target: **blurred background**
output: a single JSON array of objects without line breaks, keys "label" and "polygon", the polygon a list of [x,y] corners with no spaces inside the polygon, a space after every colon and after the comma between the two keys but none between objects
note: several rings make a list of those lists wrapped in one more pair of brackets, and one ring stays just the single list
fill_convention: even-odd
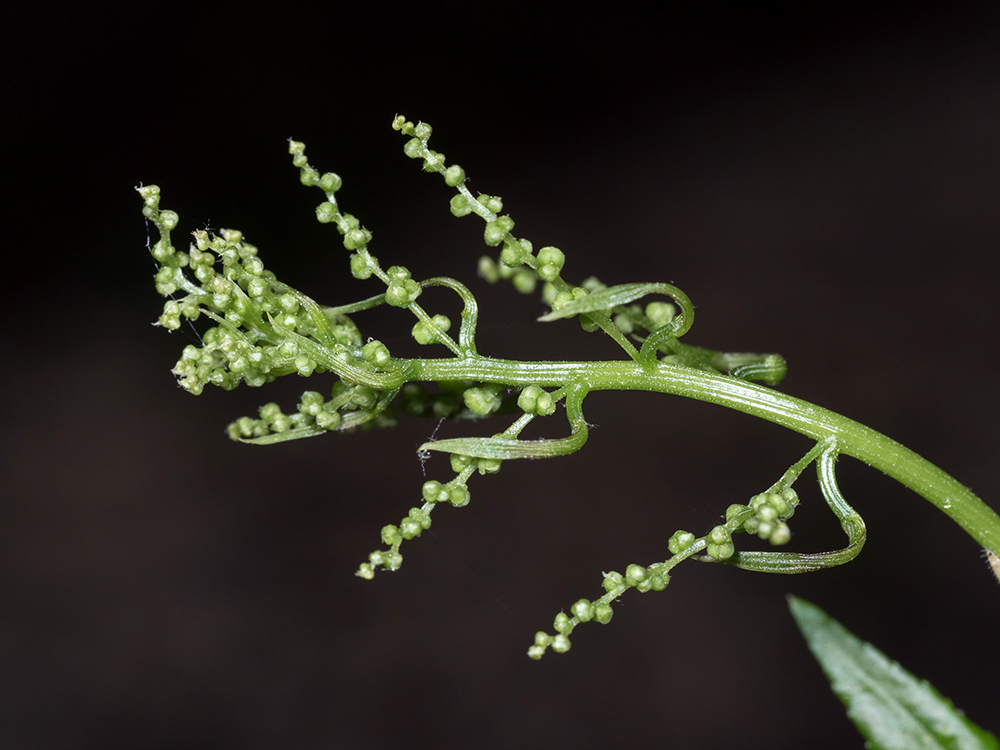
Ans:
[{"label": "blurred background", "polygon": [[[786,15],[636,4],[184,4],[43,2],[4,11],[3,32],[6,322],[0,449],[0,745],[6,748],[343,748],[644,747],[843,748],[863,745],[794,627],[784,596],[804,596],[934,685],[982,725],[997,726],[1000,595],[973,540],[921,498],[850,458],[839,462],[842,490],[868,522],[869,544],[852,565],[803,577],[768,576],[691,563],[679,568],[665,593],[623,596],[608,627],[580,626],[568,655],[524,656],[533,634],[579,598],[599,595],[602,571],[665,559],[667,536],[680,527],[704,534],[727,508],[766,488],[809,448],[807,439],[738,413],[656,394],[593,393],[586,403],[592,437],[583,452],[553,461],[508,462],[497,476],[473,477],[469,507],[439,510],[429,533],[405,545],[403,569],[366,583],[353,572],[417,499],[424,476],[414,451],[436,424],[410,419],[390,431],[318,438],[263,448],[230,443],[225,424],[273,399],[291,410],[302,390],[330,388],[331,375],[190,397],[168,372],[193,333],[152,328],[160,310],[136,185],[156,183],[182,221],[175,238],[202,227],[240,227],[278,277],[329,305],[377,294],[377,283],[354,281],[334,230],[314,222],[317,193],[303,189],[287,154],[287,137],[306,141],[312,164],[343,176],[342,205],[374,231],[373,253],[425,277],[446,273],[468,282],[481,301],[479,350],[497,356],[556,359],[619,357],[614,344],[571,323],[535,324],[541,303],[474,278],[483,224],[448,214],[449,189],[402,154],[403,139],[388,126],[397,112],[436,127],[431,146],[467,169],[471,189],[501,195],[522,236],[567,252],[566,278],[676,282],[699,306],[689,342],[722,349],[782,352],[792,369],[781,389],[860,420],[925,455],[997,507],[997,248],[1000,241],[1000,9],[994,4],[913,4]],[[813,551],[843,546],[839,527],[807,474],[790,549]],[[383,309],[355,317],[364,334],[412,355],[408,315]],[[503,421],[442,425],[437,437],[495,433]],[[445,458],[426,463],[427,477],[449,477]],[[427,308],[453,303],[427,293]],[[537,434],[563,435],[556,420]]]}]

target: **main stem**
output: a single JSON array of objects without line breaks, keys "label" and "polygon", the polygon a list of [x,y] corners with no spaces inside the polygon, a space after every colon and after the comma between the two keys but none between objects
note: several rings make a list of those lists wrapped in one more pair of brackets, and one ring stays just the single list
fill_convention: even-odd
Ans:
[{"label": "main stem", "polygon": [[636,390],[668,393],[724,406],[779,424],[816,440],[834,436],[839,452],[854,457],[894,478],[926,499],[954,520],[984,548],[1000,552],[1000,516],[965,486],[921,456],[890,438],[846,417],[803,400],[751,382],[686,367],[662,363],[648,369],[629,361],[560,362],[523,362],[475,356],[461,359],[413,359],[407,365],[407,379],[433,382],[471,380],[515,386],[535,385],[554,387],[580,382],[588,390]]}]

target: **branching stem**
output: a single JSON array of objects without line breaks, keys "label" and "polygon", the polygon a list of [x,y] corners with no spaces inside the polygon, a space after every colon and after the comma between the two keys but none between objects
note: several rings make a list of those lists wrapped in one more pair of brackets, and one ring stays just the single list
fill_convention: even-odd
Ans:
[{"label": "branching stem", "polygon": [[887,474],[926,499],[950,517],[986,549],[1000,549],[1000,517],[969,489],[918,454],[879,432],[825,408],[755,383],[706,371],[662,363],[654,368],[645,368],[633,361],[553,362],[524,362],[475,356],[462,359],[419,359],[409,361],[406,367],[408,381],[450,381],[466,379],[512,386],[535,384],[560,388],[578,382],[588,391],[607,390],[653,391],[683,396],[723,406],[767,420],[796,431],[817,441],[834,438],[839,453],[851,456]]}]

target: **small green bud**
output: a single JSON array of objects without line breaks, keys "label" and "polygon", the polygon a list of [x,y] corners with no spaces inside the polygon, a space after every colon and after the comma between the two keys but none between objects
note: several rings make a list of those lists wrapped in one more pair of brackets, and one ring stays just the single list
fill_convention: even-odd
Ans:
[{"label": "small green bud", "polygon": [[177,330],[181,326],[180,317],[180,310],[179,306],[176,302],[172,301],[165,304],[163,312],[158,321],[158,324],[170,330]]},{"label": "small green bud", "polygon": [[498,473],[502,465],[502,460],[495,458],[479,458],[477,467],[480,475],[491,474]]},{"label": "small green bud", "polygon": [[158,205],[160,197],[160,188],[156,185],[148,185],[135,188],[147,206],[154,206]]},{"label": "small green bud", "polygon": [[768,506],[774,510],[779,517],[786,517],[792,510],[792,505],[779,493],[768,493],[766,497]]},{"label": "small green bud", "polygon": [[411,279],[407,279],[403,282],[398,281],[391,283],[386,292],[385,297],[387,304],[397,307],[406,307],[414,302],[422,291],[419,285]]},{"label": "small green bud", "polygon": [[289,139],[288,144],[289,142],[288,153],[291,155],[303,154],[305,149],[305,143],[296,141]]},{"label": "small green bud", "polygon": [[[192,234],[194,235],[197,250],[204,252],[209,248],[209,239],[208,232],[204,230],[195,230]],[[211,263],[213,258],[209,252],[206,262]]]},{"label": "small green bud", "polygon": [[339,413],[335,411],[330,411],[324,410],[315,417],[315,425],[323,429],[332,430],[337,428],[341,422],[341,417]]},{"label": "small green bud", "polygon": [[430,503],[447,502],[449,499],[449,490],[441,483],[437,481],[431,480],[424,483],[422,490],[422,495],[425,501]]},{"label": "small green bud", "polygon": [[[514,267],[519,266],[531,257],[532,246],[530,242],[526,240],[518,240],[512,237],[504,237],[504,246],[500,258],[502,262],[509,266]],[[497,223],[504,227],[503,221],[510,218],[506,216],[498,218]],[[511,220],[507,230],[509,233],[513,227],[513,222]]]},{"label": "small green bud", "polygon": [[459,454],[450,454],[450,461],[452,469],[456,474],[460,473],[466,469],[472,464],[473,458],[470,456]]},{"label": "small green bud", "polygon": [[706,550],[708,556],[716,560],[720,561],[728,559],[735,553],[735,548],[733,544],[730,532],[723,526],[720,525],[713,528],[706,537],[708,542]]},{"label": "small green bud", "polygon": [[374,570],[369,563],[364,563],[359,566],[357,573],[356,571],[356,576],[360,577],[367,580],[372,580],[374,577]]},{"label": "small green bud", "polygon": [[411,278],[411,272],[405,267],[397,265],[393,265],[387,269],[386,274],[390,281],[403,282]]},{"label": "small green bud", "polygon": [[537,270],[539,276],[546,281],[553,281],[560,273],[564,265],[565,259],[564,253],[556,247],[547,246],[540,249],[537,255],[539,266]]},{"label": "small green bud", "polygon": [[266,423],[271,424],[282,415],[279,405],[273,401],[259,408],[259,414],[261,419]]},{"label": "small green bud", "polygon": [[676,309],[673,304],[659,301],[649,303],[646,307],[645,312],[646,316],[650,319],[655,328],[659,328],[671,322],[676,314]]},{"label": "small green bud", "polygon": [[369,230],[360,227],[349,230],[345,235],[343,242],[345,248],[349,250],[353,250],[366,247],[372,236]]},{"label": "small green bud", "polygon": [[515,267],[522,264],[522,260],[513,243],[505,243],[504,247],[500,254],[500,261],[504,264],[511,267]]},{"label": "small green bud", "polygon": [[529,294],[533,293],[536,287],[538,279],[538,275],[529,269],[522,268],[517,271],[512,278],[512,282],[516,290],[523,294]]},{"label": "small green bud", "polygon": [[555,310],[555,303],[558,296],[558,291],[555,286],[555,285],[550,282],[545,282],[542,291],[542,301],[554,308]]},{"label": "small green bud", "polygon": [[[165,262],[169,258],[175,253],[175,249],[169,244],[160,239],[153,247],[151,252],[155,260],[161,263]],[[172,274],[173,270],[171,269],[166,269]]]},{"label": "small green bud", "polygon": [[551,303],[552,310],[557,310],[560,308],[573,301],[573,296],[571,291],[558,291],[554,296],[554,298]]},{"label": "small green bud", "polygon": [[248,257],[243,264],[245,270],[250,274],[256,277],[260,277],[264,270],[263,262],[258,257]]},{"label": "small green bud", "polygon": [[452,197],[450,201],[450,209],[452,214],[457,217],[461,217],[467,215],[472,212],[472,207],[465,196],[461,194],[459,194]]},{"label": "small green bud", "polygon": [[580,599],[570,608],[574,616],[578,618],[581,622],[588,622],[594,617],[594,607],[591,602],[586,599]]},{"label": "small green bud", "polygon": [[695,534],[682,530],[678,530],[668,539],[668,549],[674,556],[690,548],[696,540]]},{"label": "small green bud", "polygon": [[373,389],[365,386],[354,386],[348,403],[363,409],[372,407],[376,403],[377,395]]},{"label": "small green bud", "polygon": [[715,544],[707,544],[706,552],[709,557],[718,561],[723,561],[732,557],[735,552],[735,548],[733,543],[719,545]]},{"label": "small green bud", "polygon": [[336,192],[342,188],[342,180],[340,176],[335,173],[329,172],[324,174],[323,174],[319,181],[320,188],[326,192]]},{"label": "small green bud", "polygon": [[336,206],[329,202],[324,202],[317,206],[316,211],[317,220],[321,223],[329,223],[337,220],[339,213]]},{"label": "small green bud", "polygon": [[664,574],[662,575],[655,575],[650,578],[651,590],[656,591],[661,591],[665,589],[670,579],[668,574]]},{"label": "small green bud", "polygon": [[444,179],[447,185],[451,187],[455,187],[464,182],[466,176],[463,168],[456,164],[452,164],[444,173]]},{"label": "small green bud", "polygon": [[305,166],[300,169],[300,180],[303,185],[308,186],[316,185],[319,181],[319,174],[313,167]]},{"label": "small green bud", "polygon": [[560,612],[555,618],[553,627],[559,634],[567,634],[572,632],[573,626],[570,621],[570,617],[563,612]]},{"label": "small green bud", "polygon": [[286,339],[277,349],[278,356],[284,359],[294,359],[299,353],[299,349],[297,343]]},{"label": "small green bud", "polygon": [[613,611],[610,605],[606,603],[601,603],[596,606],[594,612],[594,620],[601,624],[608,624],[611,620],[613,615]]},{"label": "small green bud", "polygon": [[739,515],[747,510],[748,510],[747,506],[739,504],[731,504],[727,509],[725,515],[727,523],[731,521]]},{"label": "small green bud", "polygon": [[378,367],[385,367],[391,360],[391,356],[388,349],[381,341],[374,340],[367,343],[362,349],[362,356],[368,362]]},{"label": "small green bud", "polygon": [[427,530],[431,525],[431,520],[429,512],[424,510],[421,508],[414,507],[409,510],[408,517],[418,523],[422,529]]},{"label": "small green bud", "polygon": [[[411,330],[411,334],[418,343],[424,345],[435,343],[439,343],[441,339],[436,332],[423,321],[418,321]],[[452,327],[450,321],[445,315],[436,315],[430,320],[439,331],[446,332]]]},{"label": "small green bud", "polygon": [[500,276],[499,271],[494,260],[487,256],[482,256],[479,260],[477,272],[479,276],[489,283],[493,284],[500,280]]},{"label": "small green bud", "polygon": [[777,520],[778,516],[778,512],[771,504],[765,504],[758,509],[756,515],[761,522],[773,522]]},{"label": "small green bud", "polygon": [[390,524],[383,527],[381,531],[381,538],[384,544],[391,546],[401,539],[400,534],[397,526]]},{"label": "small green bud", "polygon": [[731,541],[731,535],[724,525],[718,525],[711,530],[707,536],[708,543],[719,544],[724,544]]},{"label": "small green bud", "polygon": [[521,393],[518,399],[518,406],[527,413],[536,414],[543,416],[547,416],[555,412],[556,405],[552,398],[551,394],[536,385],[531,385],[524,389]]},{"label": "small green bud", "polygon": [[413,518],[407,517],[400,523],[400,533],[404,539],[411,539],[420,535],[422,529],[420,523]]},{"label": "small green bud", "polygon": [[448,491],[448,502],[455,507],[462,507],[466,505],[470,502],[470,494],[465,484],[458,484],[450,487]]},{"label": "small green bud", "polygon": [[351,256],[350,263],[351,273],[355,278],[363,280],[371,277],[373,270],[366,256],[359,253],[356,253]]},{"label": "small green bud", "polygon": [[783,518],[787,517],[793,513],[793,509],[791,505],[787,503],[781,495],[777,494],[772,494],[770,497],[769,507],[773,508],[776,512],[778,516]]},{"label": "small green bud", "polygon": [[649,573],[645,567],[635,564],[631,564],[626,568],[625,579],[626,583],[630,586],[638,586],[649,578]]},{"label": "small green bud", "polygon": [[571,647],[571,643],[569,637],[564,634],[559,634],[554,637],[552,647],[553,651],[560,653],[565,653],[569,651]]},{"label": "small green bud", "polygon": [[409,158],[413,159],[420,158],[422,154],[421,153],[424,147],[419,138],[411,138],[404,146],[404,152]]},{"label": "small green bud", "polygon": [[786,544],[790,539],[791,534],[789,526],[784,522],[779,522],[770,536],[769,540],[771,545],[778,546]]},{"label": "small green bud", "polygon": [[612,571],[604,574],[603,586],[606,592],[610,592],[626,584],[623,575],[615,571]]},{"label": "small green bud", "polygon": [[499,409],[502,400],[499,394],[499,387],[485,386],[466,389],[463,394],[463,399],[467,408],[475,414],[481,416],[485,416]]},{"label": "small green bud", "polygon": [[558,277],[561,269],[558,266],[551,264],[546,265],[541,265],[536,271],[541,279],[548,281],[552,281]]},{"label": "small green bud", "polygon": [[501,198],[498,196],[492,196],[484,194],[477,195],[477,200],[489,211],[495,214],[499,214],[503,208],[503,204]]},{"label": "small green bud", "polygon": [[179,221],[179,217],[177,213],[171,210],[164,210],[160,212],[160,220],[166,230],[171,230],[175,229]]},{"label": "small green bud", "polygon": [[425,141],[431,137],[432,131],[432,127],[427,123],[419,122],[414,129],[414,135],[419,139]]},{"label": "small green bud", "polygon": [[305,377],[309,376],[315,371],[316,363],[305,355],[300,354],[300,355],[296,357],[293,363],[299,375]]},{"label": "small green bud", "polygon": [[507,233],[497,221],[487,222],[484,233],[484,240],[487,245],[492,246],[500,245]]},{"label": "small green bud", "polygon": [[321,394],[315,391],[305,391],[301,397],[297,408],[300,413],[314,417],[318,415],[323,409],[324,400]]}]

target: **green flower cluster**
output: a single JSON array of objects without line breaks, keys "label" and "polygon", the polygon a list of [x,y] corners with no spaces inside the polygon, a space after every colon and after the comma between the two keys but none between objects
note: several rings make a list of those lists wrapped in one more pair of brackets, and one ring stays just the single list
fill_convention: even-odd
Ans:
[{"label": "green flower cluster", "polygon": [[258,419],[245,416],[230,424],[227,429],[232,440],[262,444],[311,435],[333,430],[347,430],[367,424],[372,420],[376,420],[375,426],[389,426],[395,422],[385,411],[387,399],[391,399],[395,392],[388,394],[376,391],[366,386],[350,384],[339,379],[333,386],[330,399],[326,399],[317,391],[303,392],[294,414],[285,414],[276,403],[272,402],[260,407]]},{"label": "green flower cluster", "polygon": [[754,534],[776,546],[784,545],[790,540],[791,532],[786,522],[794,513],[799,501],[797,493],[792,487],[786,487],[778,491],[769,491],[754,496],[748,505],[735,504],[728,507],[726,514],[727,519],[746,516],[748,510],[751,514],[742,524],[740,530],[750,534]]},{"label": "green flower cluster", "polygon": [[[556,653],[565,653],[572,646],[569,637],[577,625],[593,620],[602,624],[610,622],[612,615],[611,603],[631,587],[642,593],[664,590],[670,581],[670,572],[677,564],[690,557],[703,561],[726,562],[734,560],[736,553],[732,538],[734,533],[746,532],[753,533],[775,545],[782,545],[790,539],[790,531],[785,521],[792,516],[798,503],[798,496],[791,486],[781,481],[767,491],[754,496],[748,505],[734,504],[727,509],[725,523],[714,527],[704,536],[698,539],[692,532],[677,530],[668,540],[667,546],[672,556],[668,560],[647,566],[628,564],[624,574],[614,571],[604,574],[603,586],[606,594],[593,602],[582,598],[570,607],[571,615],[560,613],[554,620],[555,636],[539,631],[528,651],[528,657],[539,660],[550,646]],[[694,555],[702,550],[705,555],[698,557]]]},{"label": "green flower cluster", "polygon": [[571,647],[570,636],[577,625],[592,621],[607,625],[613,617],[611,603],[629,588],[634,588],[641,593],[664,590],[670,581],[669,571],[677,561],[668,561],[645,566],[634,564],[628,565],[624,574],[613,571],[604,574],[603,586],[607,594],[596,600],[580,599],[570,607],[571,615],[561,611],[554,620],[553,627],[556,633],[551,635],[542,631],[537,632],[533,643],[528,650],[528,656],[536,660],[541,658],[550,646],[556,653],[566,653]]},{"label": "green flower cluster", "polygon": [[178,251],[170,242],[170,232],[179,222],[176,212],[159,210],[160,190],[155,185],[138,188],[144,202],[144,214],[159,230],[160,238],[150,251],[159,265],[155,278],[156,291],[169,298],[157,323],[171,331],[180,328],[183,319],[194,321],[204,315],[217,323],[201,336],[201,346],[187,345],[173,370],[181,386],[193,394],[200,394],[207,383],[229,390],[243,382],[251,386],[260,386],[282,375],[294,373],[304,376],[326,369],[301,347],[300,339],[308,339],[348,358],[361,344],[361,334],[347,315],[327,314],[313,300],[277,280],[259,259],[257,247],[243,240],[241,231],[221,230],[220,236],[197,230],[188,252]]},{"label": "green flower cluster", "polygon": [[[417,537],[431,526],[431,513],[438,504],[449,504],[455,507],[462,507],[468,504],[471,496],[466,482],[477,467],[477,461],[465,456],[453,454],[451,463],[456,476],[446,484],[436,480],[427,480],[422,487],[423,506],[412,507],[398,525],[390,524],[381,529],[381,540],[389,549],[372,551],[367,562],[361,564],[356,572],[356,576],[369,580],[373,579],[377,570],[397,571],[402,563],[403,557],[399,550],[403,542]],[[494,471],[499,470],[500,461],[496,461]]]}]

